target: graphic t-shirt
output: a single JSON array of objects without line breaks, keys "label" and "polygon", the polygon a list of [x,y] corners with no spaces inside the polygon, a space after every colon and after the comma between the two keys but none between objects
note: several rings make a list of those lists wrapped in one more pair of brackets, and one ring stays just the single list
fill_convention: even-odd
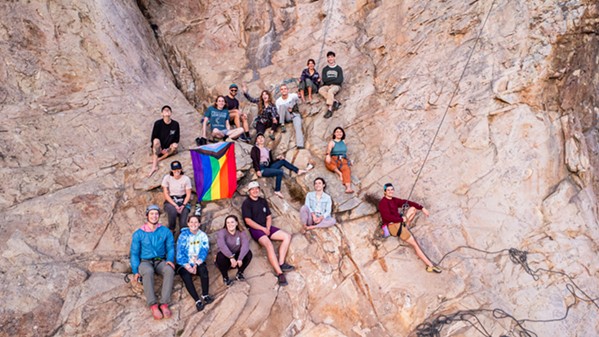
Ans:
[{"label": "graphic t-shirt", "polygon": [[208,118],[210,124],[213,129],[226,130],[226,123],[229,119],[229,112],[227,109],[219,110],[213,106],[209,106],[205,113],[205,118]]}]

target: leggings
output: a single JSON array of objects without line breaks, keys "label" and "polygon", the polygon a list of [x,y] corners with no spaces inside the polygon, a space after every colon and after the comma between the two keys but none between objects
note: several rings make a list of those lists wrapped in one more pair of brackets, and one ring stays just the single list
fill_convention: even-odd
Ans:
[{"label": "leggings", "polygon": [[317,228],[327,228],[335,225],[336,223],[336,219],[330,216],[324,218],[320,223],[315,225],[313,222],[310,210],[307,205],[305,205],[301,207],[300,212],[300,220],[303,225],[309,226],[313,226],[313,225]]},{"label": "leggings", "polygon": [[[218,252],[216,259],[216,264],[219,270],[224,278],[228,278],[228,270],[231,269],[231,263],[229,258],[225,256],[222,252]],[[242,261],[242,266],[237,273],[243,273],[250,263],[252,259],[252,252],[248,250],[248,252]],[[237,260],[239,256],[239,253],[235,253],[235,259]]]},{"label": "leggings", "polygon": [[[177,272],[182,279],[188,292],[196,302],[200,300],[193,282],[192,274],[183,267],[185,266],[177,265]],[[197,266],[196,274],[200,277],[203,296],[208,295],[209,291],[209,280],[208,271],[205,262]]]}]

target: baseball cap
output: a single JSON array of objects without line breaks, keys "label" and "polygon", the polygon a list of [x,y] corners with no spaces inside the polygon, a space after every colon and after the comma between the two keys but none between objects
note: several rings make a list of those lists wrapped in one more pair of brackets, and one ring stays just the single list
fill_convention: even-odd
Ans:
[{"label": "baseball cap", "polygon": [[252,189],[253,188],[257,188],[255,187],[259,188],[260,186],[258,182],[256,181],[251,181],[248,185],[248,190]]},{"label": "baseball cap", "polygon": [[181,170],[182,168],[182,166],[180,162],[178,161],[173,161],[171,164],[171,170]]}]

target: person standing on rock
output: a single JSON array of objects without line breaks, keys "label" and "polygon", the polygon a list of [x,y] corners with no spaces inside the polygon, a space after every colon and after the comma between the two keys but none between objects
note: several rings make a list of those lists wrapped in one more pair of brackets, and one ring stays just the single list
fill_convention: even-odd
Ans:
[{"label": "person standing on rock", "polygon": [[263,133],[257,133],[255,145],[251,150],[250,154],[252,161],[253,167],[258,177],[275,177],[275,190],[274,194],[281,198],[285,198],[281,192],[281,185],[284,174],[283,167],[284,167],[300,175],[305,173],[308,171],[298,169],[297,167],[285,160],[283,156],[278,156],[277,160],[273,160],[272,151],[265,146],[265,139]]},{"label": "person standing on rock", "polygon": [[238,86],[235,84],[231,84],[229,87],[229,93],[224,97],[226,103],[225,107],[229,112],[230,116],[230,121],[233,120],[235,126],[238,128],[242,127],[245,133],[239,139],[245,142],[250,142],[250,135],[249,131],[248,118],[247,114],[241,111],[239,106],[239,102],[236,97],[238,90]]},{"label": "person standing on rock", "polygon": [[[378,208],[382,218],[383,226],[388,228],[389,233],[393,236],[399,236],[401,240],[405,241],[413,247],[417,255],[426,265],[427,272],[442,273],[441,269],[433,264],[423,252],[419,245],[411,234],[408,228],[415,216],[417,211],[422,211],[428,217],[430,212],[420,204],[411,201],[393,197],[394,193],[394,186],[390,183],[384,184],[384,196],[379,203]],[[404,207],[405,204],[409,206],[405,214],[399,212],[399,209]]]},{"label": "person standing on rock", "polygon": [[327,228],[336,224],[336,219],[331,216],[332,204],[331,197],[326,193],[324,191],[326,184],[323,178],[319,177],[314,180],[314,191],[308,192],[306,196],[305,203],[300,210],[300,219],[305,230],[311,230],[317,228]]},{"label": "person standing on rock", "polygon": [[326,99],[327,111],[323,118],[329,118],[333,116],[333,111],[338,109],[342,104],[335,99],[335,95],[340,89],[344,79],[342,68],[336,64],[336,55],[332,50],[327,53],[327,64],[322,71],[322,80],[323,84],[317,92]]},{"label": "person standing on rock", "polygon": [[228,137],[232,139],[236,139],[244,133],[243,128],[237,128],[231,129],[229,119],[229,111],[225,108],[226,102],[224,96],[220,95],[216,98],[214,105],[207,108],[202,123],[202,137],[206,138],[207,130],[207,124],[210,124],[211,130],[211,136],[214,138],[222,138],[224,141]]},{"label": "person standing on rock", "polygon": [[164,206],[164,211],[167,213],[169,228],[173,233],[176,229],[177,217],[179,220],[180,229],[187,226],[187,221],[191,208],[190,202],[192,189],[191,180],[188,176],[185,176],[182,170],[182,164],[178,161],[173,161],[171,164],[171,171],[169,175],[165,175],[162,181],[163,193],[165,199]]},{"label": "person standing on rock", "polygon": [[345,193],[351,194],[355,192],[351,189],[351,175],[350,162],[347,156],[347,147],[344,141],[345,137],[345,133],[342,127],[336,127],[333,132],[332,140],[327,145],[325,161],[325,165],[328,170],[336,173],[346,188]]},{"label": "person standing on rock", "polygon": [[275,104],[279,113],[280,118],[281,132],[286,133],[285,123],[291,121],[293,122],[296,138],[296,145],[298,149],[304,149],[304,137],[302,129],[302,121],[298,106],[300,100],[298,94],[294,93],[289,94],[289,90],[286,84],[282,84],[280,88],[282,96],[277,99]]},{"label": "person standing on rock", "polygon": [[230,215],[225,218],[225,224],[223,228],[216,232],[218,252],[216,256],[216,264],[223,277],[223,281],[225,285],[230,286],[233,282],[228,275],[228,270],[235,268],[239,268],[235,278],[239,281],[245,281],[244,272],[253,258],[250,249],[250,243],[247,234],[239,228],[239,221],[236,215]]},{"label": "person standing on rock", "polygon": [[[204,232],[200,230],[200,222],[199,217],[193,215],[188,219],[187,228],[182,229],[177,241],[176,256],[176,271],[183,281],[188,292],[194,300],[197,311],[203,310],[206,304],[212,303],[213,299],[209,294],[209,279],[208,270],[205,262],[209,251],[209,241],[208,237]],[[202,298],[200,298],[194,285],[192,276],[196,275],[200,277],[202,289]]]},{"label": "person standing on rock", "polygon": [[[286,255],[291,241],[291,235],[288,233],[272,225],[272,216],[266,199],[260,197],[260,187],[258,182],[253,181],[248,184],[248,196],[242,205],[242,216],[248,228],[253,239],[266,249],[268,260],[276,272],[279,286],[285,286],[288,284],[285,276],[283,272],[294,270],[295,267],[285,262]],[[272,241],[281,241],[278,259]]]},{"label": "person standing on rock", "polygon": [[[132,234],[132,241],[130,249],[130,261],[135,282],[139,282],[143,277],[143,286],[147,304],[150,308],[154,319],[158,320],[163,318],[168,318],[172,316],[169,306],[172,291],[175,268],[174,264],[175,256],[174,237],[170,230],[163,226],[159,223],[160,209],[157,205],[149,205],[146,210],[146,222]],[[154,291],[154,273],[161,274],[163,278],[162,283],[161,304],[158,303]]]},{"label": "person standing on rock", "polygon": [[[307,67],[301,72],[298,88],[299,96],[304,103],[313,104],[312,93],[317,92],[321,81],[319,73],[315,70],[315,62],[312,58],[307,61]],[[305,100],[306,93],[308,96],[308,101]]]},{"label": "person standing on rock", "polygon": [[152,168],[148,176],[149,177],[157,171],[158,167],[158,162],[177,152],[180,138],[180,130],[178,122],[171,119],[172,111],[170,106],[166,105],[161,108],[162,119],[156,121],[154,124],[151,137],[152,159]]},{"label": "person standing on rock", "polygon": [[275,140],[274,132],[277,132],[279,115],[276,107],[273,101],[272,95],[269,91],[265,90],[262,91],[259,99],[252,97],[247,91],[247,87],[244,82],[242,85],[242,90],[244,95],[249,101],[258,105],[258,115],[256,118],[256,126],[255,126],[257,133],[265,134],[267,128],[271,128],[271,132],[269,133],[269,137],[271,140]]}]

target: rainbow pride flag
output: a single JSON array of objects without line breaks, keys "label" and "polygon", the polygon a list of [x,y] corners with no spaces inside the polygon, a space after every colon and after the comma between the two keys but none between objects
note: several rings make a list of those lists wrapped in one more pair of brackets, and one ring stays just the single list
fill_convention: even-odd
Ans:
[{"label": "rainbow pride flag", "polygon": [[220,143],[205,145],[195,149],[190,149],[197,195],[199,200],[208,201],[226,198],[231,198],[237,188],[236,169],[235,150],[234,143],[228,142],[222,142]]}]

